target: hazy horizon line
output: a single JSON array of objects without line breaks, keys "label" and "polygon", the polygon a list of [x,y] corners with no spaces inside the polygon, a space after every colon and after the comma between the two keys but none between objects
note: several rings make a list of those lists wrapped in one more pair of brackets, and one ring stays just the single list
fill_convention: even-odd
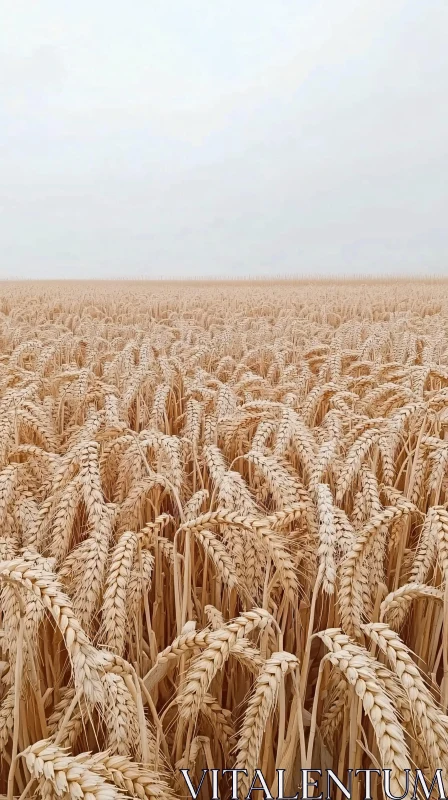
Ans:
[{"label": "hazy horizon line", "polygon": [[0,277],[0,283],[81,283],[113,283],[118,282],[131,283],[200,283],[316,283],[367,282],[371,283],[382,282],[394,283],[423,282],[442,283],[448,280],[448,271],[446,275],[432,274],[417,274],[413,275],[391,274],[384,275],[366,274],[326,275],[298,275],[248,276],[201,276],[179,277],[172,276],[162,277],[132,276],[118,276],[87,278],[60,277],[42,278]]}]

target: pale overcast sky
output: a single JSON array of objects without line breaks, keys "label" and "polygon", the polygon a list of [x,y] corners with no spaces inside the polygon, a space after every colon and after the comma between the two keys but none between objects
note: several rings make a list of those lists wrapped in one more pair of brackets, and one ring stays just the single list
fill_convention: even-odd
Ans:
[{"label": "pale overcast sky", "polygon": [[296,274],[448,274],[448,2],[442,0],[109,0],[0,0],[0,277],[218,276]]}]

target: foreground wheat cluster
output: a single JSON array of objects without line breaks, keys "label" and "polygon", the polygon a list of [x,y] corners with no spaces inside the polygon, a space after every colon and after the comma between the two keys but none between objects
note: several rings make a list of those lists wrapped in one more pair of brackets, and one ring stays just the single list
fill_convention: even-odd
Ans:
[{"label": "foreground wheat cluster", "polygon": [[[285,793],[296,793],[300,768],[389,768],[393,794],[403,794],[404,770],[415,765],[431,775],[438,766],[448,771],[448,525],[446,472],[448,465],[448,314],[443,285],[349,284],[332,285],[14,285],[2,287],[0,313],[0,677],[0,793],[9,796],[111,800],[125,796],[168,798],[189,796],[180,768],[188,768],[195,787],[204,768],[246,768],[239,787],[244,798],[254,768],[262,769],[275,797],[276,769],[286,769]],[[209,782],[200,796],[210,797]]]}]

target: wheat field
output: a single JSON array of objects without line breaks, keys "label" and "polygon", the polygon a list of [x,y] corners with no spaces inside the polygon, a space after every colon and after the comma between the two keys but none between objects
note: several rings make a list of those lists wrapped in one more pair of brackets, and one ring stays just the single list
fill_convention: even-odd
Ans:
[{"label": "wheat field", "polygon": [[[403,795],[405,769],[448,770],[448,302],[445,282],[345,282],[287,283],[68,283],[2,284],[0,292],[0,794],[5,797],[101,800],[190,797],[181,769],[187,769],[196,788],[204,769],[241,768],[239,796],[247,796],[253,770],[259,768],[276,798],[278,769],[285,769],[284,796],[296,794],[301,768],[330,768],[341,777],[348,768],[389,768],[391,793]],[[198,797],[213,797],[208,774]]]}]

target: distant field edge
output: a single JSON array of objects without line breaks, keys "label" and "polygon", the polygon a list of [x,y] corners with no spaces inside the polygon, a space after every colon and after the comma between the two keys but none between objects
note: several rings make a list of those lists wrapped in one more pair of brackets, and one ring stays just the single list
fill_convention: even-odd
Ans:
[{"label": "distant field edge", "polygon": [[36,284],[41,285],[74,284],[78,285],[93,284],[119,284],[184,285],[241,285],[256,284],[260,285],[279,284],[283,285],[342,284],[406,284],[410,283],[433,284],[443,284],[448,283],[448,273],[446,276],[432,275],[386,276],[357,275],[351,276],[310,276],[288,277],[277,276],[267,277],[232,277],[228,278],[216,277],[178,278],[121,277],[99,278],[92,279],[54,278],[43,279],[12,277],[0,277],[0,284]]}]

